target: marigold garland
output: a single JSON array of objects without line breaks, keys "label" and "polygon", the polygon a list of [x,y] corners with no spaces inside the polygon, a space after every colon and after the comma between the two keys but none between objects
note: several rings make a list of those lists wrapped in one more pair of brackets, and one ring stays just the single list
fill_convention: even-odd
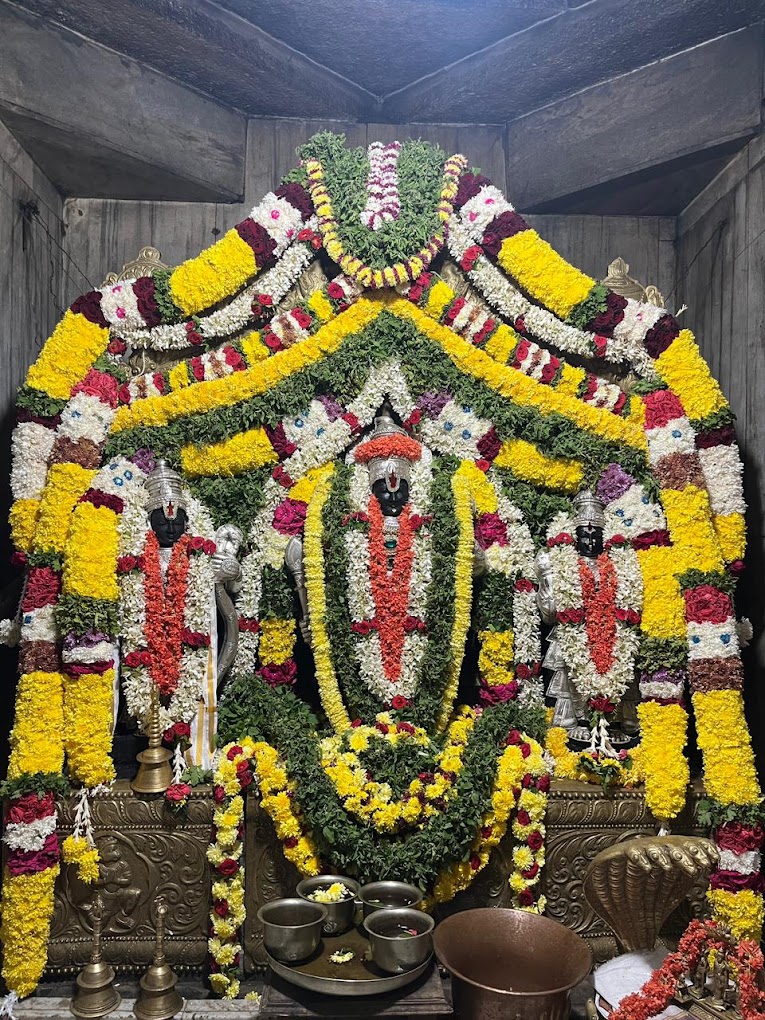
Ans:
[{"label": "marigold garland", "polygon": [[638,717],[641,733],[641,767],[645,783],[646,802],[653,815],[663,823],[677,816],[685,804],[687,788],[690,776],[688,763],[683,752],[686,744],[688,716],[686,711],[681,704],[661,704],[655,701],[645,701],[638,706]]},{"label": "marigold garland", "polygon": [[111,756],[113,721],[113,693],[115,674],[113,669],[108,669],[102,673],[93,673],[76,676],[64,675],[64,701],[63,720],[67,763],[70,776],[84,786],[90,788],[113,782],[116,774]]},{"label": "marigold garland", "polygon": [[42,871],[12,877],[6,868],[3,880],[3,905],[0,938],[4,949],[2,974],[7,986],[22,998],[34,991],[41,977],[47,958],[47,949],[54,904],[54,887],[61,868],[57,864]]},{"label": "marigold garland", "polygon": [[109,341],[109,330],[89,320],[84,315],[68,310],[46,343],[36,362],[29,370],[26,380],[27,385],[42,391],[51,397],[68,400],[73,386],[84,378],[92,364],[105,350]]}]

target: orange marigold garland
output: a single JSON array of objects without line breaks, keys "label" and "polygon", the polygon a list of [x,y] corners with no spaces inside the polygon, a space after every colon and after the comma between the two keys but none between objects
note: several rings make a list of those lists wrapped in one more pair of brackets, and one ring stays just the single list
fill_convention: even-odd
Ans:
[{"label": "orange marigold garland", "polygon": [[387,679],[395,683],[401,672],[401,660],[406,630],[410,578],[414,554],[413,549],[413,532],[409,521],[411,508],[407,505],[403,510],[399,518],[398,542],[391,572],[387,570],[388,552],[385,545],[383,526],[384,519],[378,500],[373,498],[369,503],[370,533],[370,578],[376,613],[376,625],[380,636],[383,665]]},{"label": "orange marigold garland", "polygon": [[161,695],[170,697],[175,691],[180,680],[182,638],[189,566],[188,546],[190,536],[184,535],[174,544],[167,572],[167,585],[163,585],[159,553],[159,543],[155,533],[150,531],[147,537],[144,556],[146,603],[145,635],[150,656],[150,674]]}]

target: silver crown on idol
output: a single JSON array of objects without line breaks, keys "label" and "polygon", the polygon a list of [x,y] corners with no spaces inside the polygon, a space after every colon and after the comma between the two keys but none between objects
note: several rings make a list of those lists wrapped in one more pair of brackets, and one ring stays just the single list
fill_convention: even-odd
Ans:
[{"label": "silver crown on idol", "polygon": [[183,487],[183,478],[179,473],[171,469],[164,460],[159,460],[155,468],[148,476],[145,483],[147,495],[145,507],[149,514],[155,510],[161,509],[168,520],[174,520],[179,510],[187,510],[187,502]]},{"label": "silver crown on idol", "polygon": [[380,480],[385,480],[388,491],[397,492],[402,481],[410,481],[413,462],[419,460],[422,452],[419,444],[409,436],[406,430],[394,421],[387,398],[374,421],[374,428],[365,441],[358,446],[355,451],[356,460],[367,464],[371,486]]},{"label": "silver crown on idol", "polygon": [[604,505],[596,495],[590,490],[582,490],[574,497],[573,502],[575,510],[575,527],[590,527],[605,528],[605,520]]}]

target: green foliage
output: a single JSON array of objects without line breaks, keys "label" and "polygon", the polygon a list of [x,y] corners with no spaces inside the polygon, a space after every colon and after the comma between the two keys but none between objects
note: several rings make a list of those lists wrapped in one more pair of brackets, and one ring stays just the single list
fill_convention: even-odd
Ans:
[{"label": "green foliage", "polygon": [[667,385],[656,376],[649,377],[640,379],[635,382],[631,388],[631,393],[637,395],[646,395],[661,390],[668,389]]},{"label": "green foliage", "polygon": [[69,594],[61,596],[55,611],[57,625],[60,633],[65,634],[72,632],[81,634],[90,629],[110,634],[116,634],[118,625],[117,612],[117,603],[90,597]]},{"label": "green foliage", "polygon": [[371,740],[367,749],[358,755],[361,764],[376,782],[390,784],[394,797],[399,798],[407,789],[411,780],[421,772],[432,772],[435,768],[435,757],[438,747],[434,745],[429,748],[410,740],[400,740],[396,745],[384,740]]},{"label": "green foliage", "polygon": [[504,493],[521,511],[534,541],[538,546],[543,543],[549,523],[557,513],[571,511],[570,501],[565,497],[539,489],[519,479],[508,468],[498,471]]},{"label": "green foliage", "polygon": [[683,591],[705,585],[709,585],[723,591],[732,596],[735,592],[737,581],[736,576],[723,572],[708,572],[692,569],[678,576],[679,585]]},{"label": "green foliage", "polygon": [[193,494],[204,504],[211,514],[216,528],[236,517],[237,525],[247,534],[255,518],[263,507],[265,482],[269,476],[269,469],[266,467],[246,472],[232,477],[208,477],[188,478],[187,483]]},{"label": "green foliage", "polygon": [[[463,765],[454,787],[456,795],[445,811],[431,818],[422,828],[384,837],[346,812],[320,762],[319,742],[311,729],[308,710],[291,692],[273,690],[253,679],[240,677],[233,682],[221,706],[220,740],[237,740],[246,735],[269,741],[284,757],[289,775],[297,784],[296,797],[321,855],[336,869],[365,881],[376,879],[396,879],[412,882],[427,890],[441,870],[452,862],[466,859],[472,840],[489,805],[499,756],[509,729],[516,728],[539,738],[545,729],[543,709],[525,709],[513,701],[487,709],[477,720],[463,756]],[[242,708],[247,707],[239,722],[255,724],[235,734],[230,706],[236,703]]]},{"label": "green foliage", "polygon": [[696,818],[701,825],[709,829],[714,829],[728,822],[738,822],[746,825],[753,826],[765,822],[765,806],[762,799],[756,804],[751,805],[723,804],[711,798],[701,798],[698,802],[695,809]]},{"label": "green foliage", "polygon": [[734,424],[736,420],[736,416],[730,407],[727,405],[714,412],[702,419],[693,419],[690,423],[693,428],[696,432],[700,432],[711,431],[729,425]]},{"label": "green foliage", "polygon": [[14,799],[30,793],[34,793],[41,796],[49,792],[62,796],[70,793],[70,784],[67,778],[59,773],[29,773],[14,779],[7,779],[0,783],[0,797],[4,799]]},{"label": "green foliage", "polygon": [[46,394],[25,384],[21,386],[17,392],[17,407],[26,410],[35,415],[44,418],[51,418],[61,413],[68,402],[66,399],[58,399],[50,397]]},{"label": "green foliage", "polygon": [[58,552],[48,551],[33,551],[29,553],[28,562],[28,566],[37,568],[46,567],[58,572],[61,572],[63,568],[63,554]]},{"label": "green foliage", "polygon": [[595,284],[585,299],[573,308],[568,319],[568,323],[580,329],[585,330],[590,322],[607,307],[607,301],[608,289],[601,284]]},{"label": "green foliage", "polygon": [[172,299],[170,285],[170,277],[173,271],[172,269],[155,270],[152,275],[155,286],[154,298],[158,306],[163,324],[169,324],[181,321],[183,315]]},{"label": "green foliage", "polygon": [[339,227],[339,235],[345,247],[373,268],[378,269],[407,258],[429,242],[433,235],[443,229],[437,216],[446,154],[439,148],[422,141],[409,141],[404,143],[398,159],[398,173],[401,213],[397,220],[385,223],[379,231],[370,231],[359,219],[367,200],[366,183],[369,172],[369,162],[365,148],[346,149],[344,136],[325,132],[316,135],[298,150],[301,159],[316,158],[322,163],[326,183]]},{"label": "green foliage", "polygon": [[654,672],[660,668],[675,669],[686,669],[688,654],[686,641],[680,638],[670,639],[654,638],[642,635],[636,661],[636,670],[646,672]]},{"label": "green foliage", "polygon": [[277,568],[267,565],[263,568],[262,583],[262,594],[260,602],[260,619],[288,619],[294,617],[294,600],[293,589],[289,573],[285,567]]},{"label": "green foliage", "polygon": [[501,631],[513,629],[513,581],[505,575],[495,571],[490,571],[477,583],[475,619],[476,629]]}]

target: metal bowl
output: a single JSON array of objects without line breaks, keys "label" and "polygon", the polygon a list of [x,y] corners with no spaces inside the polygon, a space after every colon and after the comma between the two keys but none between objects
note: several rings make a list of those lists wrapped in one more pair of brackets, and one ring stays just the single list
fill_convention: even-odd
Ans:
[{"label": "metal bowl", "polygon": [[[378,910],[364,920],[364,926],[368,934],[373,960],[384,971],[395,974],[404,972],[420,966],[429,958],[433,950],[432,932],[434,927],[434,919],[423,912],[409,908]],[[416,935],[404,934],[404,929],[416,931]]]},{"label": "metal bowl", "polygon": [[305,959],[313,954],[319,944],[321,938],[322,926],[327,916],[327,910],[324,905],[311,902],[301,898],[286,898],[272,901],[260,907],[256,915],[263,926],[264,944],[268,952],[275,958],[281,961],[290,963]]},{"label": "metal bowl", "polygon": [[322,903],[328,913],[323,925],[323,934],[328,935],[342,934],[352,927],[355,917],[356,901],[360,888],[359,883],[347,877],[338,875],[320,875],[302,880],[297,886],[297,895],[313,903],[317,902],[309,898],[310,894],[330,886],[335,883],[341,883],[349,889],[351,896],[335,903]]},{"label": "metal bowl", "polygon": [[405,908],[416,908],[422,900],[422,892],[415,886],[395,881],[380,881],[365,885],[360,889],[359,896],[361,900],[363,909],[363,917],[366,918],[376,911]]}]

